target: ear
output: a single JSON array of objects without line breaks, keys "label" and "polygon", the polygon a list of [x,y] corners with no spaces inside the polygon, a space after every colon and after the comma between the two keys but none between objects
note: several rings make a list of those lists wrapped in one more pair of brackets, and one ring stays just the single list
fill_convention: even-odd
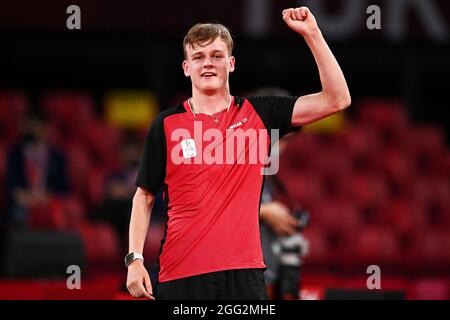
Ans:
[{"label": "ear", "polygon": [[190,76],[189,67],[189,65],[187,61],[185,60],[183,60],[182,65],[182,66],[184,73],[185,76],[188,77]]},{"label": "ear", "polygon": [[229,72],[233,72],[235,69],[235,57],[233,56],[231,56],[229,60],[230,65],[230,69]]}]

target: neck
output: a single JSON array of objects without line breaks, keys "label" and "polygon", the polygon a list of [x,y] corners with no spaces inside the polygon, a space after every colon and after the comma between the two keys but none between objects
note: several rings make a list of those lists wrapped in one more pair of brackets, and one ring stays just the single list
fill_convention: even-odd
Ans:
[{"label": "neck", "polygon": [[194,106],[196,113],[201,113],[211,115],[221,111],[228,108],[231,102],[231,96],[228,88],[220,92],[209,94],[197,91],[198,90],[193,90],[192,99],[192,103]]}]

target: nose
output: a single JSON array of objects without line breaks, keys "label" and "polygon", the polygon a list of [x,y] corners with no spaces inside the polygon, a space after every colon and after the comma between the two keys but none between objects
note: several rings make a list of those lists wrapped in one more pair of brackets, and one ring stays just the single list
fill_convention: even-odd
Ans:
[{"label": "nose", "polygon": [[206,67],[211,67],[213,66],[212,59],[211,57],[207,57],[204,59],[204,63],[203,66]]}]

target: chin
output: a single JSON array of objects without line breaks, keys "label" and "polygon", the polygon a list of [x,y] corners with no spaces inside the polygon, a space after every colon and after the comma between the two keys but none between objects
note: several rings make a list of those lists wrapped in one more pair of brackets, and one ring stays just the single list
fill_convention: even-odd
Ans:
[{"label": "chin", "polygon": [[205,86],[201,86],[201,90],[205,92],[212,92],[216,91],[220,89],[220,86],[218,85],[207,85]]}]

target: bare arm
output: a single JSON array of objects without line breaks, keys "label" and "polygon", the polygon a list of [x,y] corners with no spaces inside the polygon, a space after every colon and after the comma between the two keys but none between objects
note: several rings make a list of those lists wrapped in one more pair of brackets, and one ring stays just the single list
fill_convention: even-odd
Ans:
[{"label": "bare arm", "polygon": [[318,93],[302,96],[298,98],[295,104],[292,119],[292,125],[296,126],[308,124],[326,117],[344,109],[350,105],[351,99],[348,87],[345,78],[339,65],[323,37],[314,17],[307,7],[283,10],[283,19],[289,27],[304,37],[305,40],[313,55],[318,68],[322,87],[322,91]]},{"label": "bare arm", "polygon": [[129,231],[129,252],[136,252],[142,254],[145,241],[147,234],[151,216],[151,213],[154,201],[154,196],[150,193],[141,188],[138,187],[136,192],[133,198],[133,202],[130,222]]},{"label": "bare arm", "polygon": [[[151,216],[151,213],[154,201],[154,195],[143,189],[138,187],[133,199],[132,211],[131,214],[129,232],[129,252],[143,253],[143,250],[147,234]],[[144,296],[150,299],[154,300],[150,277],[141,260],[137,259],[128,266],[127,287],[132,296],[138,298]]]}]

